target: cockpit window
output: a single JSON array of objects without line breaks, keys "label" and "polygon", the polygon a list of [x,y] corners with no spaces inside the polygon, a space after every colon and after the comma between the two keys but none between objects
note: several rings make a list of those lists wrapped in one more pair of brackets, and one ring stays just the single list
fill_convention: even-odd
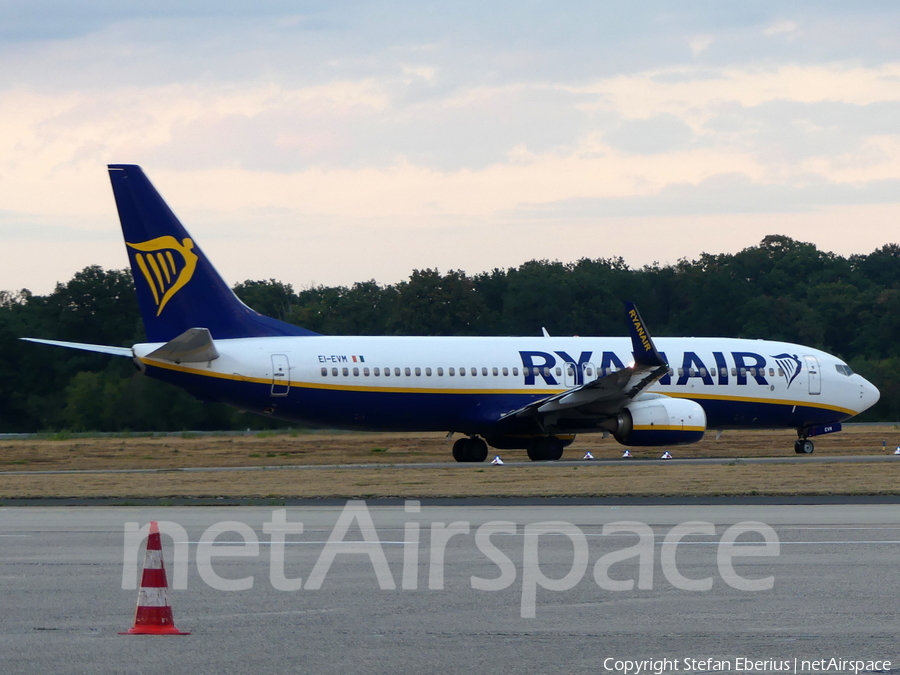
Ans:
[{"label": "cockpit window", "polygon": [[849,366],[840,364],[835,365],[837,371],[842,374],[849,377],[849,376],[853,375],[853,371]]}]

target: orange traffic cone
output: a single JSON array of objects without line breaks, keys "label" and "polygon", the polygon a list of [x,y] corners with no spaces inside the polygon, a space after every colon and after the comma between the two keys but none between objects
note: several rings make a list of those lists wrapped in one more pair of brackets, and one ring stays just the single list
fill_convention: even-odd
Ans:
[{"label": "orange traffic cone", "polygon": [[127,635],[187,635],[191,633],[180,631],[175,627],[171,608],[168,597],[168,584],[163,559],[160,533],[157,521],[151,521],[139,594],[134,624],[130,630],[118,634]]}]

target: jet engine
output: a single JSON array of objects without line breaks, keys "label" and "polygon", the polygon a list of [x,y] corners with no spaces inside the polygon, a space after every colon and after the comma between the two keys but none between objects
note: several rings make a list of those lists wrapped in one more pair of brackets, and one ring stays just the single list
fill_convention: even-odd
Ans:
[{"label": "jet engine", "polygon": [[660,396],[633,402],[605,425],[619,443],[629,446],[657,446],[689,444],[701,440],[706,430],[706,416],[702,407],[694,401],[663,396]]}]

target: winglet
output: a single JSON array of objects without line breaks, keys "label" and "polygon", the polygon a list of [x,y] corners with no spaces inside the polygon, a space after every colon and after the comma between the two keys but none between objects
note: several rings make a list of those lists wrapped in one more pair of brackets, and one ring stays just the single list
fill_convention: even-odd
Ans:
[{"label": "winglet", "polygon": [[634,303],[626,300],[625,305],[629,326],[629,330],[635,358],[635,364],[653,368],[668,365],[657,350],[650,335],[645,326]]}]

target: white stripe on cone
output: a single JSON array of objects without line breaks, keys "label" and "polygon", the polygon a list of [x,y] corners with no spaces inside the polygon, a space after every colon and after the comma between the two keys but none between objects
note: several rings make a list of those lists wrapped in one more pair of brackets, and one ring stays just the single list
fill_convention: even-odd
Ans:
[{"label": "white stripe on cone", "polygon": [[147,549],[145,556],[144,569],[163,569],[162,550],[155,550]]},{"label": "white stripe on cone", "polygon": [[141,588],[139,594],[138,603],[138,607],[162,607],[169,606],[169,602],[167,588]]}]

